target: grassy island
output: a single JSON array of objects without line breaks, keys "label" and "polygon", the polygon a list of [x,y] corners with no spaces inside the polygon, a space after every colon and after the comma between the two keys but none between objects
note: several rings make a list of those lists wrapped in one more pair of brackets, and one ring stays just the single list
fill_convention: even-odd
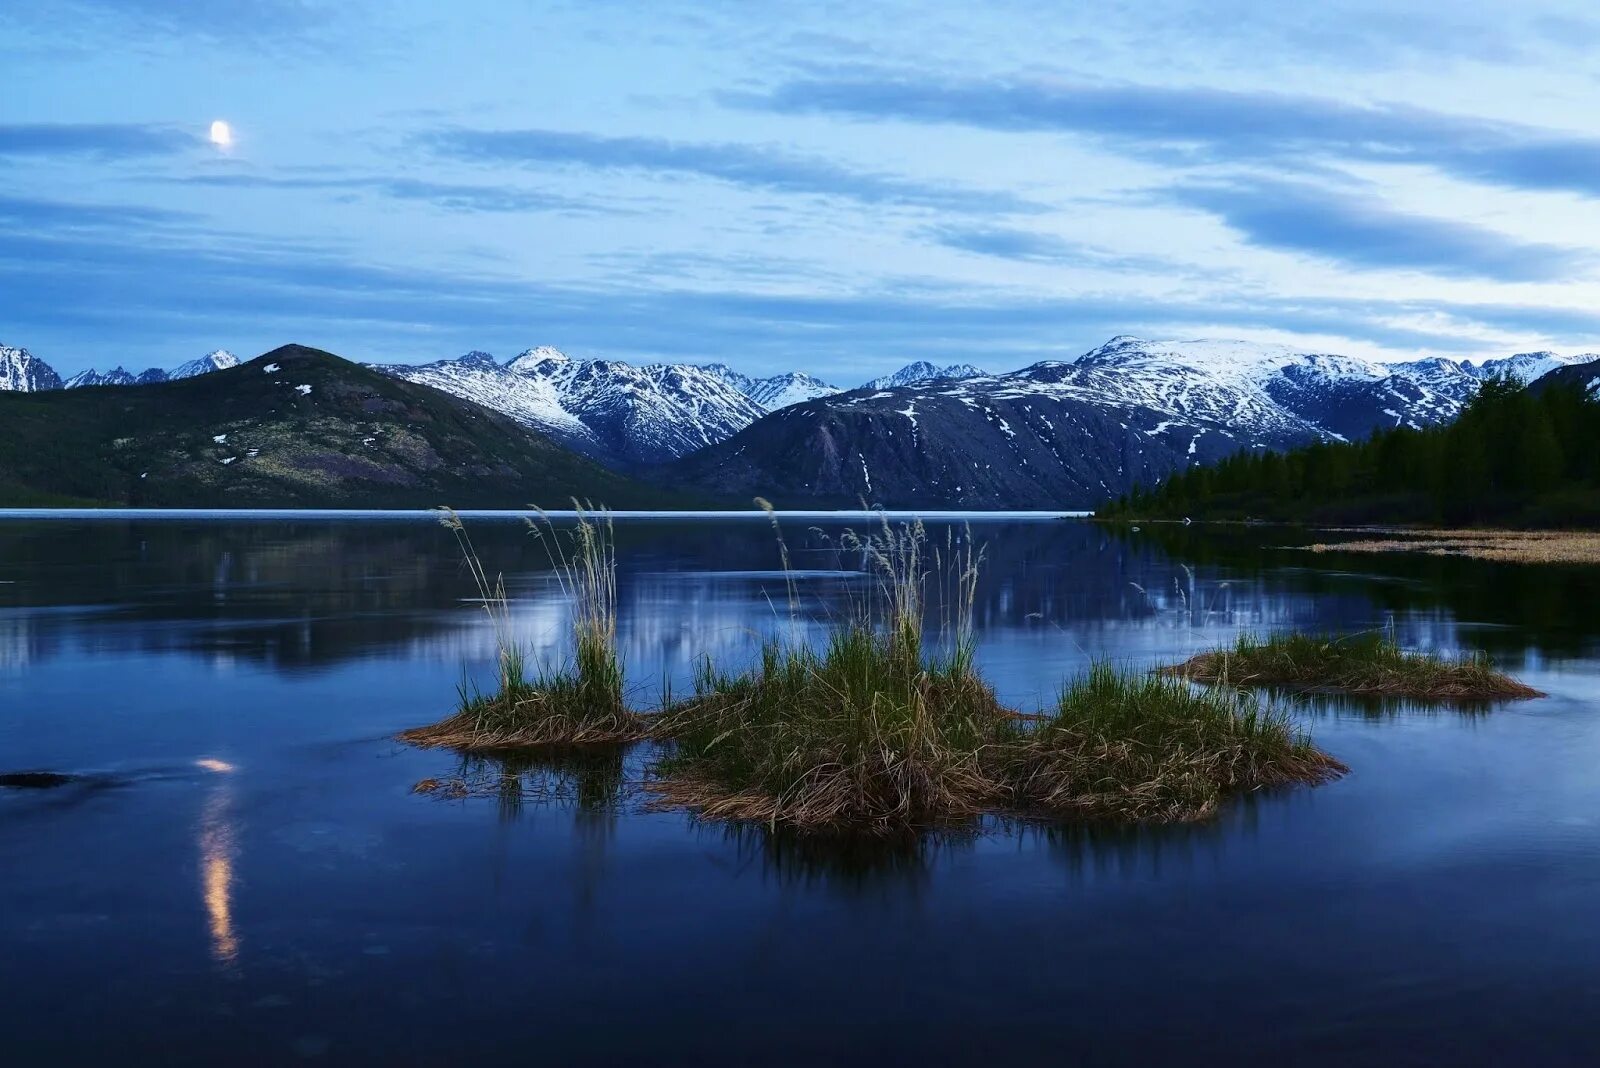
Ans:
[{"label": "grassy island", "polygon": [[669,748],[652,789],[670,803],[692,808],[703,816],[783,824],[803,829],[856,829],[878,831],[964,820],[996,804],[999,792],[989,770],[992,749],[1015,731],[1015,721],[962,656],[926,660],[912,635],[877,632],[862,624],[835,633],[823,652],[767,646],[757,669],[731,677],[704,670],[695,697],[666,711],[657,727]]},{"label": "grassy island", "polygon": [[1273,636],[1265,641],[1242,635],[1233,648],[1203,652],[1182,663],[1161,669],[1162,674],[1207,683],[1221,683],[1236,686],[1275,686],[1289,689],[1446,702],[1476,702],[1540,697],[1542,693],[1495,669],[1485,654],[1452,657],[1404,650],[1388,635],[1370,632],[1346,636],[1291,634]]},{"label": "grassy island", "polygon": [[1065,688],[1053,713],[1028,732],[1008,754],[1004,777],[1015,808],[1047,814],[1156,822],[1191,820],[1210,816],[1228,795],[1299,783],[1314,784],[1334,779],[1349,770],[1296,731],[1282,712],[1228,687],[1197,689],[1178,679],[1121,673],[1103,662]]},{"label": "grassy island", "polygon": [[[731,673],[702,662],[692,694],[647,717],[627,708],[616,644],[614,559],[609,524],[581,515],[568,552],[551,553],[574,608],[574,655],[568,668],[528,678],[515,651],[503,586],[483,571],[458,520],[446,519],[456,532],[501,642],[501,690],[489,695],[464,693],[459,711],[437,725],[404,732],[402,740],[514,763],[585,746],[620,754],[620,743],[647,738],[656,746],[645,786],[658,806],[687,809],[704,818],[793,831],[883,835],[963,824],[988,813],[1052,820],[1162,822],[1205,818],[1228,796],[1270,787],[1321,783],[1346,770],[1293,729],[1283,713],[1232,687],[1206,688],[1100,665],[1066,686],[1051,710],[1031,715],[1004,707],[976,668],[970,623],[980,555],[953,540],[930,552],[921,525],[850,539],[879,578],[874,589],[818,648],[795,641],[767,643],[753,668]],[[426,781],[418,789],[443,796],[475,795],[481,775]],[[925,638],[926,593],[942,582],[938,638]],[[517,774],[497,778],[500,789],[514,789]],[[547,522],[534,532],[556,539]]]}]

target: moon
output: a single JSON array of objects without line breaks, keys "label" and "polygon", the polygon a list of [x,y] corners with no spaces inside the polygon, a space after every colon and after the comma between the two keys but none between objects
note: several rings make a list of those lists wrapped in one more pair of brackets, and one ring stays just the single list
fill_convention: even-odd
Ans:
[{"label": "moon", "polygon": [[212,122],[209,129],[209,139],[213,145],[220,149],[226,149],[232,146],[234,139],[232,129],[228,122],[219,119]]}]

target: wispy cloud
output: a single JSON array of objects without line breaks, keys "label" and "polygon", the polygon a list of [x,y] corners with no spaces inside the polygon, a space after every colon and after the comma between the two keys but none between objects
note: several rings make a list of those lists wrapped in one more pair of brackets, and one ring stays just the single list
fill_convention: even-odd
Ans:
[{"label": "wispy cloud", "polygon": [[614,202],[602,202],[507,186],[448,183],[404,177],[364,176],[308,176],[240,174],[196,174],[182,177],[154,176],[142,179],[151,183],[251,189],[323,190],[343,193],[365,192],[401,200],[426,202],[449,211],[502,213],[558,212],[572,214],[620,214],[628,211]]},{"label": "wispy cloud", "polygon": [[44,157],[85,156],[109,159],[172,155],[194,148],[200,143],[196,134],[172,126],[141,124],[78,124],[37,123],[33,124],[0,124],[0,157],[40,156]]},{"label": "wispy cloud", "polygon": [[734,143],[692,143],[645,137],[619,137],[540,129],[483,130],[452,128],[419,135],[420,141],[441,155],[476,163],[577,166],[599,170],[688,174],[760,190],[845,198],[874,205],[893,204],[956,212],[1002,213],[1040,210],[1040,206],[1008,193],[975,190],[854,169],[819,158],[793,154],[771,147]]},{"label": "wispy cloud", "polygon": [[13,218],[23,207],[0,211],[0,288],[7,296],[7,329],[52,359],[51,339],[80,339],[62,369],[106,359],[160,363],[174,355],[161,347],[167,338],[264,348],[293,337],[362,358],[430,358],[466,348],[506,348],[539,342],[565,344],[579,351],[623,356],[710,359],[737,352],[740,365],[753,371],[798,367],[849,378],[857,369],[901,363],[908,353],[939,359],[977,359],[1001,367],[1075,355],[1112,334],[1130,331],[1165,336],[1267,329],[1348,338],[1392,347],[1462,354],[1482,353],[1485,329],[1563,336],[1565,344],[1600,342],[1600,313],[1575,308],[1229,294],[1172,299],[1085,293],[1046,298],[980,291],[873,290],[826,296],[721,288],[664,288],[659,285],[555,285],[514,277],[368,262],[310,243],[282,247],[160,216],[119,215],[107,205],[52,204],[44,210],[82,225],[48,228]]},{"label": "wispy cloud", "polygon": [[957,124],[1002,131],[1062,131],[1088,135],[1126,151],[1203,163],[1280,161],[1310,155],[1360,161],[1426,164],[1461,178],[1523,189],[1564,190],[1600,197],[1600,139],[1524,125],[1503,123],[1395,104],[1354,104],[1313,96],[1140,85],[1054,85],[1013,81],[957,82],[895,78],[842,78],[792,81],[764,94],[734,94],[723,97],[730,103],[790,114],[829,113],[868,119]]},{"label": "wispy cloud", "polygon": [[1439,276],[1513,281],[1542,281],[1580,277],[1594,268],[1596,255],[1588,250],[1520,240],[1474,224],[1393,210],[1374,197],[1358,197],[1291,182],[1245,182],[1224,184],[1179,186],[1167,193],[1174,202],[1215,214],[1255,246],[1306,254],[1320,259],[1363,268],[1420,270]]},{"label": "wispy cloud", "polygon": [[299,36],[322,27],[355,4],[319,4],[301,0],[252,0],[248,4],[233,0],[54,0],[49,4],[17,4],[0,14],[0,24],[11,22],[34,30],[56,34],[77,34],[104,30],[166,35],[192,35],[215,39],[260,41],[267,38]]},{"label": "wispy cloud", "polygon": [[927,228],[922,234],[940,245],[979,255],[1021,262],[1093,268],[1097,270],[1167,272],[1182,268],[1170,260],[1158,257],[1118,252],[1071,240],[1053,234],[1002,227],[972,226],[942,226]]},{"label": "wispy cloud", "polygon": [[174,223],[192,220],[193,216],[183,212],[133,205],[80,203],[0,195],[0,223],[27,228],[125,228],[131,225]]}]

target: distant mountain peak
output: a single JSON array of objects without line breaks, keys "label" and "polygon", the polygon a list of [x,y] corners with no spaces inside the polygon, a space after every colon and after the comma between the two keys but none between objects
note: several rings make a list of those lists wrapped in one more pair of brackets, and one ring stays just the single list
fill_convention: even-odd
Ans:
[{"label": "distant mountain peak", "polygon": [[70,377],[63,384],[66,389],[90,386],[114,386],[145,385],[193,377],[237,366],[241,363],[237,356],[225,349],[217,349],[197,359],[186,362],[170,369],[151,367],[135,375],[119,365],[104,373],[91,368]]},{"label": "distant mountain peak", "polygon": [[970,364],[954,364],[941,368],[924,359],[907,364],[889,375],[879,377],[864,383],[861,388],[880,390],[898,388],[925,382],[960,380],[985,376],[987,372]]},{"label": "distant mountain peak", "polygon": [[188,378],[238,366],[241,361],[236,355],[224,349],[217,349],[200,358],[183,363],[168,372],[168,378],[173,379]]},{"label": "distant mountain peak", "polygon": [[0,391],[31,392],[61,388],[62,379],[53,368],[24,348],[7,346],[0,342]]},{"label": "distant mountain peak", "polygon": [[1560,368],[1586,363],[1595,358],[1593,354],[1565,356],[1546,350],[1514,354],[1508,357],[1489,360],[1473,370],[1477,378],[1485,380],[1492,378],[1507,377],[1526,385]]},{"label": "distant mountain peak", "polygon": [[506,363],[506,369],[520,374],[537,373],[551,365],[571,363],[571,359],[567,354],[556,348],[548,346],[540,346],[527,349]]},{"label": "distant mountain peak", "polygon": [[133,385],[139,380],[120,365],[105,373],[92,369],[88,369],[66,379],[63,384],[65,388],[77,388],[89,386],[116,385]]},{"label": "distant mountain peak", "polygon": [[793,371],[765,377],[754,377],[737,371],[722,362],[703,365],[704,370],[717,376],[747,397],[764,410],[770,412],[795,404],[841,392],[839,388],[805,372]]}]

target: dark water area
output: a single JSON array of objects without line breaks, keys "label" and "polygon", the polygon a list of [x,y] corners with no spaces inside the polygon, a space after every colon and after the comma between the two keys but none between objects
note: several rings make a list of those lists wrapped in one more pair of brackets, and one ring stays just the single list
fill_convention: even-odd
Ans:
[{"label": "dark water area", "polygon": [[[1354,771],[1338,783],[1239,800],[1206,824],[1126,830],[984,823],[971,833],[866,849],[822,846],[649,810],[636,790],[649,754],[637,749],[518,768],[515,789],[451,800],[411,793],[422,778],[501,773],[395,743],[393,733],[449,712],[463,677],[488,680],[495,646],[449,532],[429,521],[0,521],[0,1061],[18,1064],[728,1063],[1014,1063],[1589,1064],[1600,1054],[1600,578],[1590,571],[1423,558],[1310,555],[1288,531],[1149,528],[1135,534],[1064,520],[973,522],[987,559],[977,605],[980,666],[1007,701],[1032,708],[1097,657],[1142,667],[1176,660],[1247,631],[1393,629],[1408,646],[1485,650],[1550,697],[1470,712],[1320,699],[1291,703],[1296,719]],[[621,650],[640,706],[689,681],[697,656],[747,661],[768,633],[818,634],[865,592],[859,555],[839,549],[838,529],[786,528],[804,618],[791,623],[777,548],[765,522],[632,520],[618,523]],[[559,656],[567,614],[540,545],[511,522],[472,524],[483,559],[505,572],[519,637],[545,656]],[[936,543],[967,529],[934,525]]]}]

